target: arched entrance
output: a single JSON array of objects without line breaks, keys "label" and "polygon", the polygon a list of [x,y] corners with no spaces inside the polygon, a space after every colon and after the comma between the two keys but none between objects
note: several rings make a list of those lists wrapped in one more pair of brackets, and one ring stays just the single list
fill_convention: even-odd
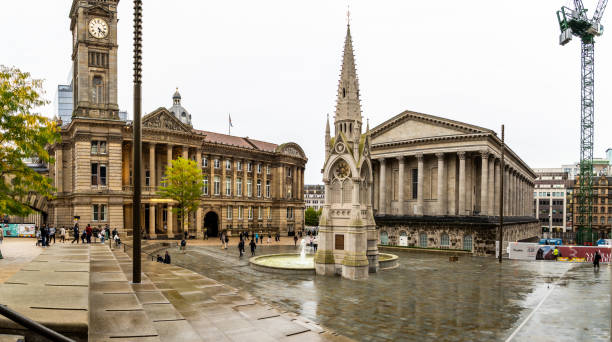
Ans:
[{"label": "arched entrance", "polygon": [[219,230],[219,220],[218,216],[215,212],[211,211],[205,215],[204,222],[204,226],[207,230],[207,235],[210,237],[214,237],[218,236]]}]

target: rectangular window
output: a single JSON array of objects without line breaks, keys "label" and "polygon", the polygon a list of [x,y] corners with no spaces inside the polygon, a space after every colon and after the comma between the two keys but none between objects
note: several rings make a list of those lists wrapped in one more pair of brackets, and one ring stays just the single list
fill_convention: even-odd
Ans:
[{"label": "rectangular window", "polygon": [[99,153],[102,154],[107,154],[107,150],[106,141],[100,141],[99,144]]},{"label": "rectangular window", "polygon": [[261,197],[261,181],[259,178],[257,181],[256,189],[257,197]]},{"label": "rectangular window", "polygon": [[262,170],[262,166],[263,165],[259,164],[257,166],[257,173],[260,174]]},{"label": "rectangular window", "polygon": [[231,162],[230,160],[226,160],[226,170],[231,170]]},{"label": "rectangular window", "polygon": [[227,219],[232,219],[233,206],[227,206]]},{"label": "rectangular window", "polygon": [[216,169],[220,168],[220,160],[218,159],[214,159],[214,168]]},{"label": "rectangular window", "polygon": [[238,219],[242,220],[243,218],[243,206],[239,206],[238,209]]},{"label": "rectangular window", "polygon": [[91,141],[91,154],[98,154],[98,146],[97,141]]},{"label": "rectangular window", "polygon": [[145,170],[145,186],[150,186],[150,170]]},{"label": "rectangular window", "polygon": [[286,168],[287,172],[287,177],[292,177],[292,168],[288,167]]},{"label": "rectangular window", "polygon": [[94,221],[98,221],[99,219],[99,206],[98,204],[94,204],[92,207],[92,220]]},{"label": "rectangular window", "polygon": [[242,163],[241,161],[237,161],[237,169],[238,171],[242,171]]},{"label": "rectangular window", "polygon": [[97,186],[98,184],[98,163],[92,163],[91,166],[91,185],[93,186]]},{"label": "rectangular window", "polygon": [[271,209],[272,208],[268,207],[266,209],[266,217],[267,219],[271,219]]},{"label": "rectangular window", "polygon": [[107,174],[106,165],[100,165],[100,180],[99,184],[102,186],[106,186],[107,184]]},{"label": "rectangular window", "polygon": [[287,207],[287,219],[293,219],[293,208],[289,207],[288,209]]},{"label": "rectangular window", "polygon": [[225,195],[227,196],[231,196],[231,186],[232,180],[229,178],[227,178],[225,184]]},{"label": "rectangular window", "polygon": [[262,207],[258,207],[258,219],[261,220],[262,218]]},{"label": "rectangular window", "polygon": [[214,195],[218,196],[219,194],[220,196],[220,178],[219,176],[215,176],[214,179]]},{"label": "rectangular window", "polygon": [[252,162],[248,162],[247,165],[247,172],[251,172],[253,171],[252,168]]},{"label": "rectangular window", "polygon": [[206,168],[207,166],[208,168],[208,161],[207,157],[203,157],[202,160],[202,167]]},{"label": "rectangular window", "polygon": [[269,198],[270,198],[270,180],[266,180],[266,197]]},{"label": "rectangular window", "polygon": [[270,166],[268,165],[266,165],[266,174],[269,175],[270,173]]},{"label": "rectangular window", "polygon": [[253,207],[249,206],[248,209],[248,219],[251,220],[253,219]]},{"label": "rectangular window", "polygon": [[209,191],[209,180],[207,175],[206,174],[203,178],[203,187],[202,191],[204,195],[208,195]]},{"label": "rectangular window", "polygon": [[236,196],[242,196],[242,178],[237,178],[236,185]]},{"label": "rectangular window", "polygon": [[253,180],[249,179],[247,181],[247,197],[252,197],[252,181]]},{"label": "rectangular window", "polygon": [[411,169],[412,179],[412,199],[417,199],[418,193],[418,169]]},{"label": "rectangular window", "polygon": [[107,205],[102,204],[101,206],[100,204],[100,221],[106,221],[107,219]]},{"label": "rectangular window", "polygon": [[93,204],[92,207],[92,221],[106,221],[107,219],[107,205],[103,204]]}]

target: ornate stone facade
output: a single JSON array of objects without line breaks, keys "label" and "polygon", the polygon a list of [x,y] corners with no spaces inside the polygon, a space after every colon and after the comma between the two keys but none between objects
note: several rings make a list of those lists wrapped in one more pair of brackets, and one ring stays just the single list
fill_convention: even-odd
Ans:
[{"label": "ornate stone facade", "polygon": [[[144,116],[142,120],[143,159],[142,164],[143,205],[140,209],[143,216],[143,229],[149,238],[173,237],[184,232],[172,210],[174,202],[159,197],[156,193],[163,179],[165,167],[178,156],[195,160],[202,170],[205,182],[199,207],[188,220],[188,234],[201,238],[206,230],[211,237],[224,230],[232,234],[245,231],[279,232],[286,235],[303,229],[303,199],[304,169],[307,159],[301,147],[294,143],[276,144],[245,138],[194,129],[191,125],[191,115],[180,104],[180,94],[176,91],[171,108],[160,108]],[[81,225],[110,226],[129,236],[132,231],[132,123],[118,120],[116,60],[116,13],[118,0],[96,1],[74,0],[70,12],[74,42],[74,88],[75,105],[73,120],[61,128],[62,142],[48,147],[57,162],[48,169],[57,191],[55,198],[48,203],[48,222],[56,226],[71,227],[77,216]],[[106,24],[107,33],[90,29],[92,19],[103,20]]]}]

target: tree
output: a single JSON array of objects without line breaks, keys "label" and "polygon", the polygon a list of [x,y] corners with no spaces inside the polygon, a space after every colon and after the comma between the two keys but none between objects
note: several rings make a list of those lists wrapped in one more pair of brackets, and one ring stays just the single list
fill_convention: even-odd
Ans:
[{"label": "tree", "polygon": [[318,226],[319,224],[319,218],[321,214],[321,210],[318,210],[318,211],[311,207],[310,207],[306,209],[305,214],[305,225],[308,226]]},{"label": "tree", "polygon": [[41,80],[32,79],[29,73],[22,72],[18,69],[0,65],[0,217],[8,215],[26,216],[33,211],[25,202],[29,193],[33,192],[50,199],[55,190],[49,178],[38,173],[26,164],[25,159],[35,159],[47,164],[53,164],[53,160],[46,149],[48,145],[60,141],[60,127],[53,121],[35,112],[37,108],[49,102],[41,98],[44,93]]},{"label": "tree", "polygon": [[185,218],[192,212],[197,209],[203,185],[203,176],[195,161],[190,160],[179,157],[178,159],[172,160],[172,164],[166,168],[166,174],[162,181],[163,187],[156,193],[161,197],[171,199],[179,203],[173,208],[173,212],[180,214],[182,227],[185,227]]}]

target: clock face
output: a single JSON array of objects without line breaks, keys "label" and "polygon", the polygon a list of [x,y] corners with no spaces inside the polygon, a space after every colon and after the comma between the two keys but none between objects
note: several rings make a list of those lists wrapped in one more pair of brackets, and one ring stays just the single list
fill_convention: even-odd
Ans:
[{"label": "clock face", "polygon": [[109,31],[108,25],[106,21],[100,18],[94,18],[90,20],[89,25],[88,24],[90,34],[94,37],[99,39],[104,38],[108,35]]},{"label": "clock face", "polygon": [[340,160],[336,166],[335,175],[338,179],[343,179],[350,175],[350,171],[349,167],[345,161],[341,160]]}]

